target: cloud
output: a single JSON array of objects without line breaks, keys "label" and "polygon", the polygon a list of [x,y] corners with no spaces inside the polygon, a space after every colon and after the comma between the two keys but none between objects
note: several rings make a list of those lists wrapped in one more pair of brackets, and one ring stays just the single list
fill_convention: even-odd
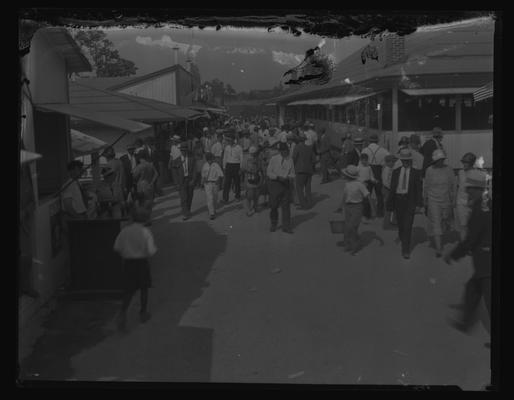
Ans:
[{"label": "cloud", "polygon": [[157,46],[171,48],[178,47],[180,52],[187,54],[193,57],[197,55],[202,46],[193,44],[182,43],[173,41],[171,37],[167,35],[163,35],[160,39],[154,41],[151,37],[145,36],[136,36],[136,43],[143,45],[150,46]]},{"label": "cloud", "polygon": [[274,61],[282,65],[293,66],[295,66],[302,62],[304,58],[304,55],[300,54],[281,52],[283,51],[272,51],[273,62]]},{"label": "cloud", "polygon": [[252,47],[236,48],[229,47],[225,46],[218,46],[213,48],[214,51],[223,51],[224,53],[231,54],[235,54],[237,53],[250,55],[253,54],[263,54],[266,52],[264,49]]}]

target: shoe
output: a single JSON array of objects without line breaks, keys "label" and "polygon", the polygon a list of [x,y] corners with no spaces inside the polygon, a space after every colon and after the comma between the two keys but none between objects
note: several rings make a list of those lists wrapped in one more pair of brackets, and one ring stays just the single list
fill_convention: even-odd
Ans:
[{"label": "shoe", "polygon": [[275,225],[272,225],[270,228],[270,232],[275,232],[277,228]]},{"label": "shoe", "polygon": [[145,323],[146,322],[151,318],[151,314],[148,312],[140,312],[140,319],[141,323]]},{"label": "shoe", "polygon": [[441,258],[442,257],[442,253],[440,251],[436,251],[436,258]]},{"label": "shoe", "polygon": [[283,228],[282,230],[284,233],[293,234],[293,232],[291,228]]},{"label": "shoe", "polygon": [[183,216],[182,220],[185,221],[189,219],[191,217],[187,216]]},{"label": "shoe", "polygon": [[353,250],[355,251],[351,251],[351,255],[354,256],[358,255],[359,254],[359,250]]},{"label": "shoe", "polygon": [[403,253],[402,255],[404,259],[410,259],[410,254],[408,253]]},{"label": "shoe", "polygon": [[215,215],[210,215],[210,220],[214,220],[215,219]]}]

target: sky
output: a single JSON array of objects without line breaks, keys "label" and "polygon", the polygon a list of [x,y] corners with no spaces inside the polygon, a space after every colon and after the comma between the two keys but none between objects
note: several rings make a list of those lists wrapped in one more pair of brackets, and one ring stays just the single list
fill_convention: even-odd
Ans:
[{"label": "sky", "polygon": [[338,39],[323,38],[319,36],[304,34],[298,37],[280,30],[269,32],[265,29],[255,29],[223,28],[217,32],[214,28],[197,29],[186,29],[169,26],[164,28],[125,28],[103,29],[123,58],[133,61],[138,68],[137,74],[147,74],[174,64],[174,54],[173,47],[179,47],[179,63],[185,66],[187,57],[191,58],[199,68],[202,82],[217,78],[230,85],[238,92],[242,91],[271,89],[280,83],[283,73],[302,62],[306,50],[323,43],[322,52],[332,57],[337,63],[367,44],[371,40],[358,37]]}]

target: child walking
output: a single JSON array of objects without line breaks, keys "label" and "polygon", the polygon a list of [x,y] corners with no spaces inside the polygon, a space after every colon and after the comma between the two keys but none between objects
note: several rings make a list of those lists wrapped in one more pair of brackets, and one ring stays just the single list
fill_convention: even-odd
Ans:
[{"label": "child walking", "polygon": [[118,328],[121,330],[126,330],[127,310],[136,291],[140,290],[140,321],[143,323],[149,320],[151,316],[147,310],[148,300],[148,290],[151,286],[151,277],[149,263],[149,258],[155,254],[157,250],[152,233],[144,224],[148,219],[148,209],[135,206],[132,212],[132,223],[121,230],[116,239],[114,245],[114,250],[120,254],[123,260],[124,276],[124,292],[122,305],[120,313],[118,317]]},{"label": "child walking", "polygon": [[356,255],[359,250],[359,239],[358,230],[363,214],[363,202],[369,198],[369,192],[365,185],[360,181],[358,180],[359,174],[359,167],[352,165],[350,165],[343,170],[343,174],[346,179],[346,183],[343,192],[342,206],[344,207],[345,219],[345,231],[344,235],[345,251],[351,252],[352,255]]},{"label": "child walking", "polygon": [[220,166],[215,160],[215,156],[211,153],[206,153],[206,162],[203,166],[201,175],[202,177],[202,184],[205,190],[207,205],[209,211],[210,219],[213,220],[216,215],[216,210],[218,198],[219,183],[224,176]]}]

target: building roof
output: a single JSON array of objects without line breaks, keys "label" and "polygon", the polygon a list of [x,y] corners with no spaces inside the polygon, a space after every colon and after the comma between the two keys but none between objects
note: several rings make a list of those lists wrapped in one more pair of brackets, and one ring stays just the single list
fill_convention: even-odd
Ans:
[{"label": "building roof", "polygon": [[90,111],[94,111],[101,114],[110,114],[132,120],[148,122],[159,122],[190,119],[202,114],[201,112],[188,108],[178,106],[154,100],[107,90],[96,89],[82,83],[74,82],[70,82],[69,88],[70,94],[70,104]]},{"label": "building roof", "polygon": [[79,46],[75,41],[67,30],[68,29],[57,27],[47,27],[39,30],[38,33],[42,34],[46,40],[50,43],[63,58],[65,61],[67,71],[75,73],[91,71],[92,67],[88,60],[83,53]]},{"label": "building roof", "polygon": [[[384,61],[368,59],[364,65],[361,59],[361,53],[365,46],[352,54],[337,65],[330,82],[322,86],[308,86],[301,88],[293,93],[273,99],[274,102],[288,102],[294,99],[319,95],[339,87],[368,83],[386,78],[395,78],[397,83],[405,80],[422,78],[431,75],[445,76],[446,83],[440,83],[444,86],[452,83],[448,78],[448,74],[460,75],[471,74],[477,74],[485,76],[481,82],[477,82],[478,87],[489,81],[493,70],[494,21],[490,18],[469,24],[465,24],[433,30],[420,30],[410,35],[405,36],[405,62],[384,66]],[[374,45],[381,46],[381,41],[375,41]]]},{"label": "building roof", "polygon": [[176,71],[180,69],[191,75],[181,64],[176,64],[148,74],[143,74],[120,77],[95,77],[89,78],[85,77],[77,79],[77,83],[82,83],[96,89],[107,90],[118,90],[148,80],[150,80],[156,77]]}]

